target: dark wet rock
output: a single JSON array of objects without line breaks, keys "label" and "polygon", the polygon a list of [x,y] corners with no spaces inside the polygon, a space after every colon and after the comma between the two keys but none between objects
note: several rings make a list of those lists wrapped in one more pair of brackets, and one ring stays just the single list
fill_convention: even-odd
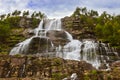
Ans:
[{"label": "dark wet rock", "polygon": [[116,61],[112,63],[111,66],[112,67],[120,67],[120,61]]},{"label": "dark wet rock", "polygon": [[38,37],[34,37],[31,41],[29,45],[28,52],[27,50],[26,54],[30,54],[43,53],[50,51],[54,50],[52,49],[52,45],[50,39],[45,37],[40,37],[42,38]]},{"label": "dark wet rock", "polygon": [[104,70],[108,68],[105,63],[101,63],[100,67],[98,68],[100,69],[104,69]]},{"label": "dark wet rock", "polygon": [[67,35],[65,31],[59,31],[55,30],[51,30],[47,32],[47,35],[54,44],[57,45],[61,44],[64,45],[70,40],[67,39]]},{"label": "dark wet rock", "polygon": [[85,70],[95,70],[95,68],[91,65],[93,64],[88,63],[85,61],[80,61],[78,65],[80,67],[84,69]]},{"label": "dark wet rock", "polygon": [[115,49],[117,50],[119,57],[120,55],[120,48]]},{"label": "dark wet rock", "polygon": [[51,30],[47,32],[47,36],[52,40],[54,40],[58,38],[67,39],[67,35],[66,35],[65,31],[59,31],[55,30]]}]

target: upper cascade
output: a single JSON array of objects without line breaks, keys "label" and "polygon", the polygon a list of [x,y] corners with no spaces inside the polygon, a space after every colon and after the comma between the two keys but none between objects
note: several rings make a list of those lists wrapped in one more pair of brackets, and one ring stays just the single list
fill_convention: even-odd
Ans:
[{"label": "upper cascade", "polygon": [[[41,20],[37,28],[34,29],[34,31],[35,35],[30,38],[29,38],[24,41],[19,43],[10,51],[10,55],[21,54],[28,54],[28,52],[31,41],[34,42],[32,40],[37,37],[38,38],[44,38],[49,39],[47,35],[46,35],[48,31],[55,30],[53,31],[64,31],[65,34],[63,35],[66,35],[68,40],[70,39],[71,41],[72,37],[68,32],[67,32],[63,30],[62,30],[61,23],[61,19],[44,19],[42,20]],[[52,41],[51,40],[51,45],[53,45]]]},{"label": "upper cascade", "polygon": [[[37,36],[43,36],[43,34],[46,34],[47,31],[52,30],[62,30],[61,25],[61,20],[59,19],[44,19],[43,21],[42,19],[39,25],[35,30],[36,37]],[[45,35],[45,36],[46,36],[47,35]]]}]

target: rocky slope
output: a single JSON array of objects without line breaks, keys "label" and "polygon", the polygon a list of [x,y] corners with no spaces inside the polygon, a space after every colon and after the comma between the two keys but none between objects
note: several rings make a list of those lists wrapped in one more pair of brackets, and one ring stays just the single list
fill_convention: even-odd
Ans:
[{"label": "rocky slope", "polygon": [[[96,70],[92,65],[84,61],[65,60],[58,58],[45,58],[28,55],[29,56],[22,56],[18,55],[14,56],[2,55],[0,57],[0,79],[5,80],[17,80],[15,79],[24,80],[57,80],[72,80],[72,78],[75,78],[75,80],[118,80],[120,79],[120,75],[118,75],[120,70],[120,62],[118,61],[111,64],[111,70],[107,71],[100,70]],[[76,77],[74,76],[70,76],[72,75],[76,75]]]}]

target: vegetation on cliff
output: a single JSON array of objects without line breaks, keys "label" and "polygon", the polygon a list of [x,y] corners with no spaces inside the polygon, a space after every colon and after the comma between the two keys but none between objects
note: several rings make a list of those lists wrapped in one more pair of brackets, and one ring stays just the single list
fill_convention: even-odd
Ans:
[{"label": "vegetation on cliff", "polygon": [[[101,41],[109,43],[113,46],[118,47],[120,46],[120,15],[111,15],[106,12],[103,12],[100,16],[97,11],[91,10],[87,10],[87,8],[85,7],[81,8],[77,7],[76,9],[70,17],[68,17],[62,18],[63,27],[69,32],[73,35],[73,37],[77,39],[88,38],[94,38]],[[0,16],[0,41],[1,39],[0,43],[3,45],[0,45],[0,52],[4,52],[4,49],[2,48],[6,48],[8,52],[10,48],[14,45],[19,42],[25,39],[26,37],[21,33],[27,28],[34,28],[38,26],[39,22],[45,15],[43,13],[39,12],[33,12],[30,16],[30,12],[28,11],[23,11],[23,12],[15,10],[13,13],[4,14]],[[8,45],[5,44],[10,44],[12,45],[8,46],[9,48],[4,47]],[[5,45],[2,44],[4,43]],[[11,42],[12,41],[14,42]]]},{"label": "vegetation on cliff", "polygon": [[[63,20],[64,24],[63,24],[65,28],[66,29],[75,36],[75,38],[81,39],[82,38],[93,38],[91,37],[98,39],[98,40],[102,40],[103,42],[107,42],[111,44],[112,46],[116,46],[119,47],[120,45],[120,15],[111,15],[104,11],[103,13],[99,15],[97,11],[91,10],[87,10],[87,8],[85,7],[81,8],[77,7],[73,14],[69,17],[67,17],[63,18]],[[84,36],[89,35],[86,37]]]},{"label": "vegetation on cliff", "polygon": [[24,36],[24,34],[26,31],[26,29],[30,28],[34,29],[33,28],[37,27],[40,21],[45,15],[43,13],[39,12],[34,12],[30,15],[29,11],[23,11],[23,12],[15,10],[14,12],[6,14],[0,15],[0,53],[4,54],[8,54],[8,53],[11,49],[16,44],[22,41],[26,38],[28,37]]}]

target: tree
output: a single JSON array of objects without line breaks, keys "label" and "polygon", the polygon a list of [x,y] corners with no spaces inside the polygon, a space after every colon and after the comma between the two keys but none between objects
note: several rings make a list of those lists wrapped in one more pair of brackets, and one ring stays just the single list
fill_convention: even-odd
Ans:
[{"label": "tree", "polygon": [[76,17],[74,16],[80,16],[80,12],[81,10],[78,6],[72,15],[72,16]]},{"label": "tree", "polygon": [[103,35],[106,40],[109,39],[110,39],[111,36],[113,36],[113,31],[112,22],[108,21],[110,22],[106,22],[103,28]]},{"label": "tree", "polygon": [[33,14],[32,12],[31,18],[34,18],[35,16],[34,12]]},{"label": "tree", "polygon": [[42,14],[39,14],[40,19],[46,18],[46,15],[44,13],[40,13]]},{"label": "tree", "polygon": [[12,14],[13,16],[17,16],[21,14],[21,11],[15,10]]},{"label": "tree", "polygon": [[101,24],[97,24],[95,28],[95,32],[98,38],[102,38],[103,34],[103,26]]},{"label": "tree", "polygon": [[89,16],[93,17],[97,17],[98,16],[98,12],[93,10],[92,9],[89,13]]},{"label": "tree", "polygon": [[82,13],[82,14],[87,15],[87,8],[85,7],[81,9]]},{"label": "tree", "polygon": [[23,13],[23,17],[27,17],[29,15],[29,11],[24,11]]},{"label": "tree", "polygon": [[2,14],[4,15],[0,15],[1,20],[3,20],[5,18],[6,14]]},{"label": "tree", "polygon": [[7,14],[7,18],[9,18],[11,14],[9,14],[11,13]]}]

